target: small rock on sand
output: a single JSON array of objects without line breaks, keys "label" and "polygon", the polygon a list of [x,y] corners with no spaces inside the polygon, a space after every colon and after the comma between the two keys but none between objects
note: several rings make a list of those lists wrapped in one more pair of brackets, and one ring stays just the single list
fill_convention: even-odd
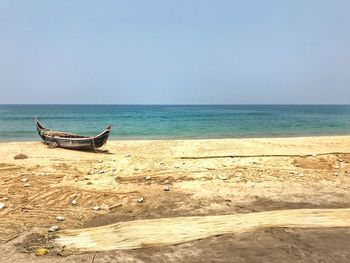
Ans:
[{"label": "small rock on sand", "polygon": [[30,185],[30,183],[26,183],[22,186],[27,187],[31,186]]},{"label": "small rock on sand", "polygon": [[90,185],[92,185],[92,183],[93,182],[89,181],[85,184]]},{"label": "small rock on sand", "polygon": [[170,191],[170,187],[169,186],[165,186],[164,189],[164,191]]},{"label": "small rock on sand", "polygon": [[71,202],[72,205],[77,205],[77,200],[75,199],[74,198]]},{"label": "small rock on sand", "polygon": [[64,221],[65,219],[65,217],[63,216],[57,216],[56,219],[58,221]]},{"label": "small rock on sand", "polygon": [[44,248],[40,248],[36,250],[35,253],[36,256],[42,256],[48,253],[50,251],[48,249]]},{"label": "small rock on sand", "polygon": [[18,160],[21,159],[26,159],[29,157],[27,155],[23,154],[18,154],[14,156],[14,159]]},{"label": "small rock on sand", "polygon": [[338,176],[338,173],[336,172],[332,174],[335,176]]},{"label": "small rock on sand", "polygon": [[128,154],[124,157],[132,157],[130,156],[132,155]]},{"label": "small rock on sand", "polygon": [[141,197],[137,199],[137,202],[140,203],[144,202],[144,198],[142,197]]},{"label": "small rock on sand", "polygon": [[151,176],[147,176],[146,175],[145,180],[150,180],[151,178]]},{"label": "small rock on sand", "polygon": [[60,229],[59,226],[53,225],[55,226],[51,226],[48,230],[48,232],[55,232],[59,230]]},{"label": "small rock on sand", "polygon": [[334,166],[335,169],[339,169],[339,166],[335,165],[337,166]]},{"label": "small rock on sand", "polygon": [[100,211],[101,208],[98,206],[94,206],[92,209],[95,211]]},{"label": "small rock on sand", "polygon": [[6,209],[6,205],[4,203],[0,203],[0,210],[4,209],[5,207]]},{"label": "small rock on sand", "polygon": [[28,182],[28,178],[22,178],[22,182]]}]

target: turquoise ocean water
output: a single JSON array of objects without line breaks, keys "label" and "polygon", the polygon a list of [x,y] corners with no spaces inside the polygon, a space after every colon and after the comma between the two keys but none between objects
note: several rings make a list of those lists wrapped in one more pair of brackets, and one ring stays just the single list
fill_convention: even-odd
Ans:
[{"label": "turquoise ocean water", "polygon": [[159,105],[154,106],[128,105],[0,105],[0,141],[26,141],[39,140],[33,121],[33,116],[38,116],[39,120],[47,127],[51,129],[67,131],[80,134],[93,135],[99,133],[109,124],[113,124],[111,139],[183,139],[216,138],[269,137],[277,137],[323,135],[350,135],[350,105],[340,105],[336,106],[326,105],[202,105],[191,106]]}]

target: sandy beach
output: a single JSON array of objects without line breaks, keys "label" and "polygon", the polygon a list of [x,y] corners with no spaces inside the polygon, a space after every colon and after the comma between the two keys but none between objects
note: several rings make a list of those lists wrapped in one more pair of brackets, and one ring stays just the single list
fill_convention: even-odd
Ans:
[{"label": "sandy beach", "polygon": [[[129,250],[101,251],[85,253],[61,253],[54,248],[49,249],[49,254],[39,257],[33,253],[38,247],[35,233],[44,232],[53,225],[57,225],[63,230],[99,226],[138,219],[149,219],[181,216],[222,215],[289,209],[312,208],[350,208],[350,136],[330,136],[324,137],[238,139],[129,141],[111,141],[98,153],[66,150],[58,148],[50,149],[40,142],[0,142],[0,202],[7,206],[0,210],[0,262],[133,262],[350,262],[350,227],[301,229],[295,228],[270,228],[252,232],[222,235],[175,245]],[[19,153],[28,157],[23,159],[14,159]],[[64,216],[65,221],[57,222],[56,216]],[[99,206],[100,211],[94,211],[93,206]],[[76,199],[76,206],[70,203]]]}]

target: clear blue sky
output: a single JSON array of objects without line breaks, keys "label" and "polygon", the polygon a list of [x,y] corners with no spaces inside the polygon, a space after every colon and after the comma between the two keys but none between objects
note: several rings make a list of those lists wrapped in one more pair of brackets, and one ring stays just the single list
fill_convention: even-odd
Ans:
[{"label": "clear blue sky", "polygon": [[308,103],[350,103],[350,0],[304,0],[276,1],[192,0],[154,1],[150,0],[106,1],[30,1],[0,0],[0,103],[98,103],[133,104],[236,104],[257,103],[261,104]]}]

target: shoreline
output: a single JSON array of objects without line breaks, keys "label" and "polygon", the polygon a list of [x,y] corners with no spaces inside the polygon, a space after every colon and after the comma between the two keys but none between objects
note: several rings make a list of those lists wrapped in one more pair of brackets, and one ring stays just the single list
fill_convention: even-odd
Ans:
[{"label": "shoreline", "polygon": [[[349,137],[350,139],[350,134],[339,134],[331,135],[333,134],[325,135],[309,135],[291,136],[285,135],[287,136],[266,136],[258,137],[260,136],[250,137],[220,137],[206,138],[208,137],[202,138],[161,138],[157,139],[151,138],[149,139],[145,138],[123,139],[109,138],[107,142],[121,142],[128,142],[141,141],[139,142],[148,141],[194,141],[227,140],[225,141],[234,140],[238,140],[261,139],[277,139],[275,140],[282,139],[302,139],[323,138],[338,137],[338,138],[345,137],[343,138]],[[43,142],[39,137],[35,140],[33,139],[27,140],[28,139],[22,140],[0,140],[0,144],[3,143],[28,143]]]}]

